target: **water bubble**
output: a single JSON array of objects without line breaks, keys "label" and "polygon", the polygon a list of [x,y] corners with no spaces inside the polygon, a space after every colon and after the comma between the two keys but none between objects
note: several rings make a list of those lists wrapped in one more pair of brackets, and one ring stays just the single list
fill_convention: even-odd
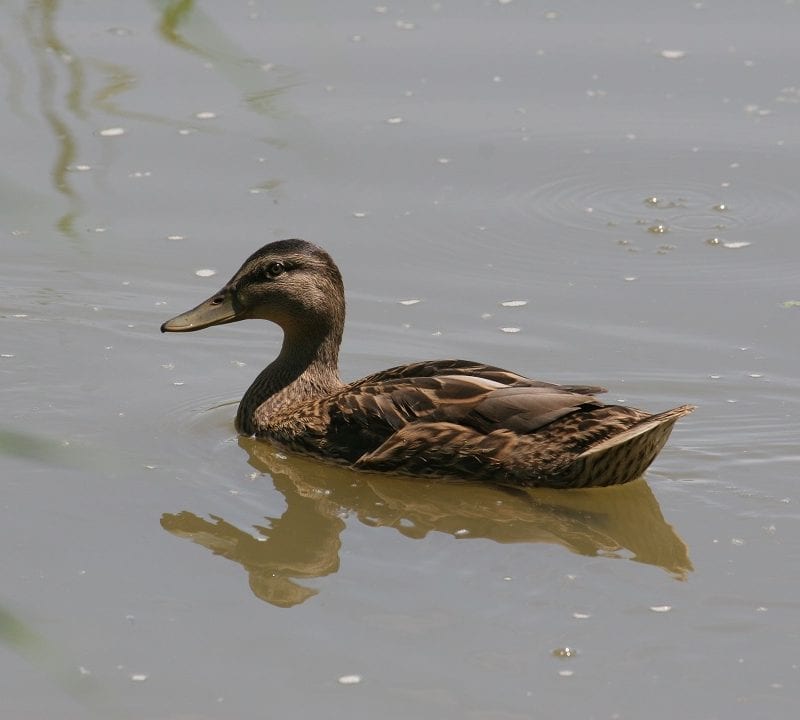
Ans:
[{"label": "water bubble", "polygon": [[564,647],[555,648],[552,652],[552,656],[559,658],[571,658],[577,656],[577,650],[570,647],[566,646]]}]

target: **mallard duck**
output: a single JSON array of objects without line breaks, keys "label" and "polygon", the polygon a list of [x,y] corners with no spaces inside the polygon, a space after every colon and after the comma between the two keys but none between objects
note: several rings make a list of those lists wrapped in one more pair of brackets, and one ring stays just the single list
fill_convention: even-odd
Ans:
[{"label": "mallard duck", "polygon": [[268,319],[283,328],[283,343],[279,356],[260,373],[239,402],[235,425],[239,433],[273,442],[278,447],[364,471],[438,478],[455,478],[522,487],[580,488],[626,483],[640,476],[662,449],[675,422],[695,408],[687,404],[654,415],[634,408],[602,403],[593,396],[606,391],[596,386],[559,385],[533,380],[504,369],[466,360],[432,360],[397,366],[346,384],[339,378],[338,357],[345,319],[344,287],[340,271],[327,251],[307,241],[293,239],[271,242],[252,254],[224,287],[200,305],[163,323],[161,332],[187,332],[246,319]]}]

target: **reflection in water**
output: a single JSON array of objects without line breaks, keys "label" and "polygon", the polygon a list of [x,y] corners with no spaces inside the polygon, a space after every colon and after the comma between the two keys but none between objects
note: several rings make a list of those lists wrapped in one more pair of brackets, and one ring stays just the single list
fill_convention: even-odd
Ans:
[{"label": "reflection in water", "polygon": [[58,150],[51,172],[52,181],[55,189],[69,200],[70,208],[55,224],[61,232],[70,237],[75,237],[74,222],[80,208],[78,197],[69,179],[69,169],[75,160],[77,149],[75,138],[68,124],[60,114],[57,98],[57,74],[61,69],[67,73],[66,106],[71,113],[81,119],[86,118],[82,100],[85,83],[85,73],[81,59],[73,54],[60,39],[55,29],[59,5],[58,0],[39,0],[27,4],[24,20],[24,28],[31,50],[35,55],[39,72],[39,98],[42,115],[49,126]]},{"label": "reflection in water", "polygon": [[241,564],[248,573],[251,589],[260,598],[283,608],[298,604],[318,592],[295,583],[295,579],[319,577],[338,571],[340,535],[345,526],[342,516],[353,513],[364,525],[394,528],[408,538],[421,539],[433,530],[462,538],[485,538],[501,543],[554,543],[584,555],[623,556],[660,567],[681,580],[693,569],[685,544],[665,521],[652,491],[642,478],[624,486],[587,490],[515,490],[482,485],[436,482],[397,477],[365,475],[299,458],[286,458],[267,443],[242,438],[239,443],[249,453],[252,466],[271,475],[276,488],[286,497],[287,509],[280,518],[267,518],[267,525],[254,527],[257,533],[245,532],[218,517],[207,520],[188,512],[163,515],[162,526],[173,534],[185,537]]},{"label": "reflection in water", "polygon": [[[275,103],[276,99],[297,84],[292,71],[255,58],[248,58],[244,50],[226,35],[216,23],[196,6],[194,0],[152,0],[160,15],[159,32],[166,42],[184,51],[190,52],[214,64],[214,69],[240,90],[244,100],[254,112],[266,116],[280,115]],[[265,82],[265,73],[270,73],[272,82]]]}]

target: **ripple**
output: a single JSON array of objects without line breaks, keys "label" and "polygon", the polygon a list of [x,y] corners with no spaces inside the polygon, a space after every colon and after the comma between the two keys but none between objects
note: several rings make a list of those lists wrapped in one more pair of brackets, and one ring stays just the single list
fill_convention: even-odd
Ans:
[{"label": "ripple", "polygon": [[715,232],[749,225],[761,227],[784,222],[796,217],[798,194],[786,188],[744,179],[724,188],[691,180],[670,182],[658,181],[645,186],[640,183],[620,184],[603,176],[571,175],[508,198],[520,212],[564,226],[581,229],[615,228],[637,224],[646,228],[664,226],[666,231],[682,231]]}]

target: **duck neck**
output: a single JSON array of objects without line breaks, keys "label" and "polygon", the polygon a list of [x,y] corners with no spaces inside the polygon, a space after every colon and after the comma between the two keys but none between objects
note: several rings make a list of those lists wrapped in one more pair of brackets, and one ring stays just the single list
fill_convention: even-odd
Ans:
[{"label": "duck neck", "polygon": [[270,416],[300,403],[328,395],[342,385],[338,370],[338,355],[342,334],[342,327],[329,328],[317,333],[314,328],[305,327],[301,329],[284,328],[284,338],[279,356],[261,372],[245,393],[239,405],[236,420],[236,428],[241,434],[252,435],[269,426]]}]

